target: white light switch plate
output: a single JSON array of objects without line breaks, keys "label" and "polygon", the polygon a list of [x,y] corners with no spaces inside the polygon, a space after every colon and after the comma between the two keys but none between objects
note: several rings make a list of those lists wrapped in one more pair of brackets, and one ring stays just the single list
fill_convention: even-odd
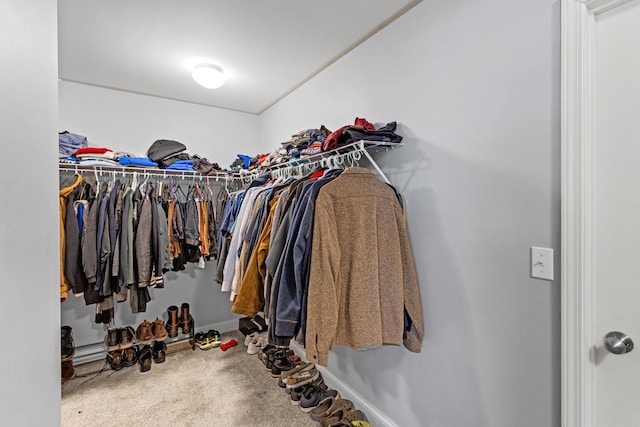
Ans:
[{"label": "white light switch plate", "polygon": [[554,280],[554,274],[553,249],[549,248],[531,247],[531,277],[549,280]]}]

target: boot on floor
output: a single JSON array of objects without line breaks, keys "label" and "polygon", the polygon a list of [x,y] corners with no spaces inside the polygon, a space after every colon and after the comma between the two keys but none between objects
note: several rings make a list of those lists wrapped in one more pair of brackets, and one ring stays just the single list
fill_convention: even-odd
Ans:
[{"label": "boot on floor", "polygon": [[168,315],[168,320],[166,324],[166,329],[169,337],[172,338],[176,337],[178,334],[179,323],[178,316],[178,307],[174,305],[167,308]]},{"label": "boot on floor", "polygon": [[189,304],[184,302],[181,306],[180,318],[179,319],[180,326],[182,333],[187,335],[191,334],[192,328],[191,321],[191,317],[189,311]]}]

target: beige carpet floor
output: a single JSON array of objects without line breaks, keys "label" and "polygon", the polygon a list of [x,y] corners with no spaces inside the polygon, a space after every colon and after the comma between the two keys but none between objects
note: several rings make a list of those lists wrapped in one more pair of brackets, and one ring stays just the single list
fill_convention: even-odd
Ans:
[{"label": "beige carpet floor", "polygon": [[240,427],[299,426],[318,426],[296,406],[291,404],[289,395],[277,385],[277,379],[272,378],[256,355],[248,355],[243,344],[244,337],[239,331],[223,334],[222,343],[234,338],[239,345],[224,352],[218,348],[205,351],[199,349],[179,351],[168,355],[165,363],[153,364],[150,372],[140,372],[138,365],[113,372],[107,364],[106,369],[98,374],[105,362],[94,362],[77,367],[75,377],[62,384],[62,410],[61,423],[62,427],[101,426],[236,426]]}]

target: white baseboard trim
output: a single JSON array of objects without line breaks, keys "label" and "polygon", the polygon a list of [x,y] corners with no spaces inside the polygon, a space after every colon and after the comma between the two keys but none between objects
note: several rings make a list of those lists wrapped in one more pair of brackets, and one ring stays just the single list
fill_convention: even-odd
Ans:
[{"label": "white baseboard trim", "polygon": [[[371,425],[378,427],[400,427],[385,415],[370,402],[355,391],[325,367],[321,366],[316,366],[321,373],[326,384],[330,387],[339,391],[342,397],[352,401],[358,409],[362,410],[366,415]],[[304,347],[292,340],[290,346],[293,351],[304,360],[306,360]]]},{"label": "white baseboard trim", "polygon": [[[101,360],[105,360],[107,352],[104,344],[101,340],[101,342],[89,344],[84,346],[76,347],[73,361],[76,366]],[[217,330],[222,333],[233,331],[238,329],[238,319],[232,319],[225,321],[202,326],[195,323],[196,331],[207,331],[212,329]],[[173,339],[169,339],[167,343],[185,341],[189,338],[183,335],[179,335],[179,338]]]}]

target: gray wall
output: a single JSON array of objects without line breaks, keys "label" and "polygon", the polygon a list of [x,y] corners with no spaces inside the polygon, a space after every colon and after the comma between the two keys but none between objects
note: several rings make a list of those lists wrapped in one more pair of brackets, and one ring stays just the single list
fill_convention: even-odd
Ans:
[{"label": "gray wall", "polygon": [[[559,3],[517,0],[511,2],[458,0],[445,2],[425,1],[261,116],[262,142],[267,149],[297,130],[325,123],[330,129],[351,122],[356,114],[377,122],[399,120],[406,147],[377,156],[390,178],[407,197],[407,213],[421,285],[426,335],[420,355],[393,346],[364,354],[340,347],[330,353],[330,369],[400,426],[532,427],[559,425],[559,283],[529,279],[528,254],[530,245],[559,247]],[[20,186],[5,186],[6,197],[21,200],[21,210],[6,210],[3,218],[12,226],[2,228],[4,281],[2,320],[9,335],[37,333],[39,352],[29,345],[14,345],[3,353],[5,372],[1,389],[2,425],[55,425],[59,423],[59,374],[58,239],[56,191],[57,170],[54,162],[56,122],[56,4],[45,0],[0,1],[0,25],[3,29],[0,118],[5,139],[5,159],[21,157],[25,144],[31,144],[29,170],[38,169],[38,174],[26,173],[22,164],[6,162],[1,172],[5,181],[20,179]],[[12,411],[26,401],[37,402],[37,411]],[[41,191],[36,201],[24,196],[26,189]]]},{"label": "gray wall", "polygon": [[559,166],[560,153],[559,104],[559,1],[426,0],[260,116],[264,141],[272,144],[299,130],[324,124],[332,129],[352,122],[356,115],[377,123],[398,120],[406,146],[377,156],[382,168],[407,199],[407,216],[420,280],[425,319],[425,338],[420,355],[395,347],[361,353],[340,346],[330,353],[329,370],[400,426],[461,427],[535,427],[560,425],[560,295],[559,280],[551,282],[529,278],[529,246],[554,247],[558,256],[560,231]]},{"label": "gray wall", "polygon": [[56,153],[57,149],[56,127],[57,111],[57,34],[56,3],[48,0],[0,0],[0,53],[0,128],[2,132],[3,165],[0,169],[4,201],[0,228],[2,284],[2,306],[0,320],[3,326],[2,377],[0,384],[0,426],[57,426],[60,421],[60,381],[59,251]]}]

